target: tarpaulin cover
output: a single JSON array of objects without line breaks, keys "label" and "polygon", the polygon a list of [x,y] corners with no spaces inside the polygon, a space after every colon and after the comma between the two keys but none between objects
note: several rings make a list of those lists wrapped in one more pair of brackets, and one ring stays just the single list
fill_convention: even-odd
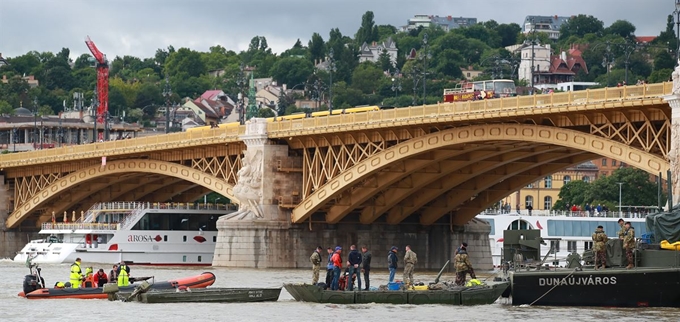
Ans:
[{"label": "tarpaulin cover", "polygon": [[653,234],[653,238],[652,242],[657,243],[663,240],[666,240],[670,243],[674,243],[680,240],[680,210],[675,209],[671,212],[663,212],[655,214],[647,215],[646,220],[646,224],[647,232]]}]

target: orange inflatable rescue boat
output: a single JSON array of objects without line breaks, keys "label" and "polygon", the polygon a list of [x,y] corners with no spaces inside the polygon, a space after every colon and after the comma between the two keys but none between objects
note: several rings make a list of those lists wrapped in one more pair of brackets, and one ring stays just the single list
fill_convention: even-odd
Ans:
[{"label": "orange inflatable rescue boat", "polygon": [[[103,287],[75,288],[46,288],[44,284],[44,280],[40,275],[40,269],[38,268],[32,271],[36,274],[26,275],[23,285],[23,291],[17,295],[30,299],[60,299],[67,298],[90,299],[107,299],[107,294],[103,292]],[[205,272],[199,275],[168,281],[151,283],[151,289],[166,289],[189,288],[206,288],[214,283],[216,278],[214,274],[210,272]],[[134,285],[119,288],[121,292],[131,292],[135,289]],[[129,282],[133,282],[133,277]]]}]

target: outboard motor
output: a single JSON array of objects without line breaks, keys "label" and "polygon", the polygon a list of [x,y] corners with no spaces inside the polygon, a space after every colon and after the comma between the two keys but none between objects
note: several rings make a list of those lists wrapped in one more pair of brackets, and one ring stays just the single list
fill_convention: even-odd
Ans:
[{"label": "outboard motor", "polygon": [[26,295],[38,289],[39,287],[37,276],[32,274],[30,275],[26,275],[23,284],[23,291],[25,295]]}]

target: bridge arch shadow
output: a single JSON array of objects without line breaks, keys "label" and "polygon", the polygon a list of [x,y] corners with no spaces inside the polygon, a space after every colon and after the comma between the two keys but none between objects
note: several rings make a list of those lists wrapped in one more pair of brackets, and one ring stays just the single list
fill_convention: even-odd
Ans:
[{"label": "bridge arch shadow", "polygon": [[[570,129],[536,125],[516,124],[485,124],[449,129],[432,133],[403,142],[376,154],[357,164],[321,187],[305,198],[292,212],[292,222],[300,223],[319,210],[368,177],[395,164],[424,153],[469,144],[483,144],[487,142],[512,142],[559,146],[583,152],[585,154],[598,155],[615,159],[653,174],[666,171],[670,167],[669,162],[661,157],[627,145],[623,143],[594,135]],[[545,171],[559,172],[560,168],[544,167],[542,171],[528,172],[512,186],[506,189],[515,189],[545,175]],[[588,161],[580,157],[575,158],[572,153],[571,163]],[[345,213],[330,220],[337,222]],[[527,176],[535,176],[528,180]]]},{"label": "bridge arch shadow", "polygon": [[133,173],[145,173],[175,178],[203,188],[193,190],[198,192],[209,190],[222,194],[235,203],[239,203],[233,192],[233,185],[221,179],[196,169],[175,163],[163,161],[142,159],[130,159],[109,162],[104,166],[98,165],[84,168],[69,174],[57,180],[36,194],[26,202],[17,206],[7,220],[5,225],[9,228],[15,228],[34,211],[55,198],[60,194],[68,191],[74,187],[102,177],[121,176]]}]

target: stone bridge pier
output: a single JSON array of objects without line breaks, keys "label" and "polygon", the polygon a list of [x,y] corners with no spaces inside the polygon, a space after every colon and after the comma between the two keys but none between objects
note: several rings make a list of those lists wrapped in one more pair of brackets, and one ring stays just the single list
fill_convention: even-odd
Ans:
[{"label": "stone bridge pier", "polygon": [[[290,210],[279,205],[279,200],[293,200],[302,189],[302,170],[302,158],[290,152],[287,144],[277,144],[268,138],[265,119],[251,119],[246,126],[246,132],[241,138],[247,146],[234,190],[239,202],[239,211],[223,216],[217,221],[218,235],[212,266],[255,268],[311,268],[309,257],[317,246],[324,248],[339,246],[343,247],[343,261],[347,258],[350,245],[366,245],[373,254],[372,267],[377,270],[387,270],[387,254],[392,246],[399,246],[401,267],[405,246],[409,245],[418,255],[417,270],[439,270],[447,260],[452,260],[459,245],[463,242],[468,243],[473,264],[476,269],[493,269],[489,243],[490,226],[484,221],[474,219],[464,226],[444,225],[422,226],[416,223],[403,223],[396,225],[377,223],[366,225],[356,222],[341,222],[337,224],[310,221],[303,224],[292,224]],[[323,265],[326,259],[324,250]],[[447,268],[452,271],[453,264]]]}]

